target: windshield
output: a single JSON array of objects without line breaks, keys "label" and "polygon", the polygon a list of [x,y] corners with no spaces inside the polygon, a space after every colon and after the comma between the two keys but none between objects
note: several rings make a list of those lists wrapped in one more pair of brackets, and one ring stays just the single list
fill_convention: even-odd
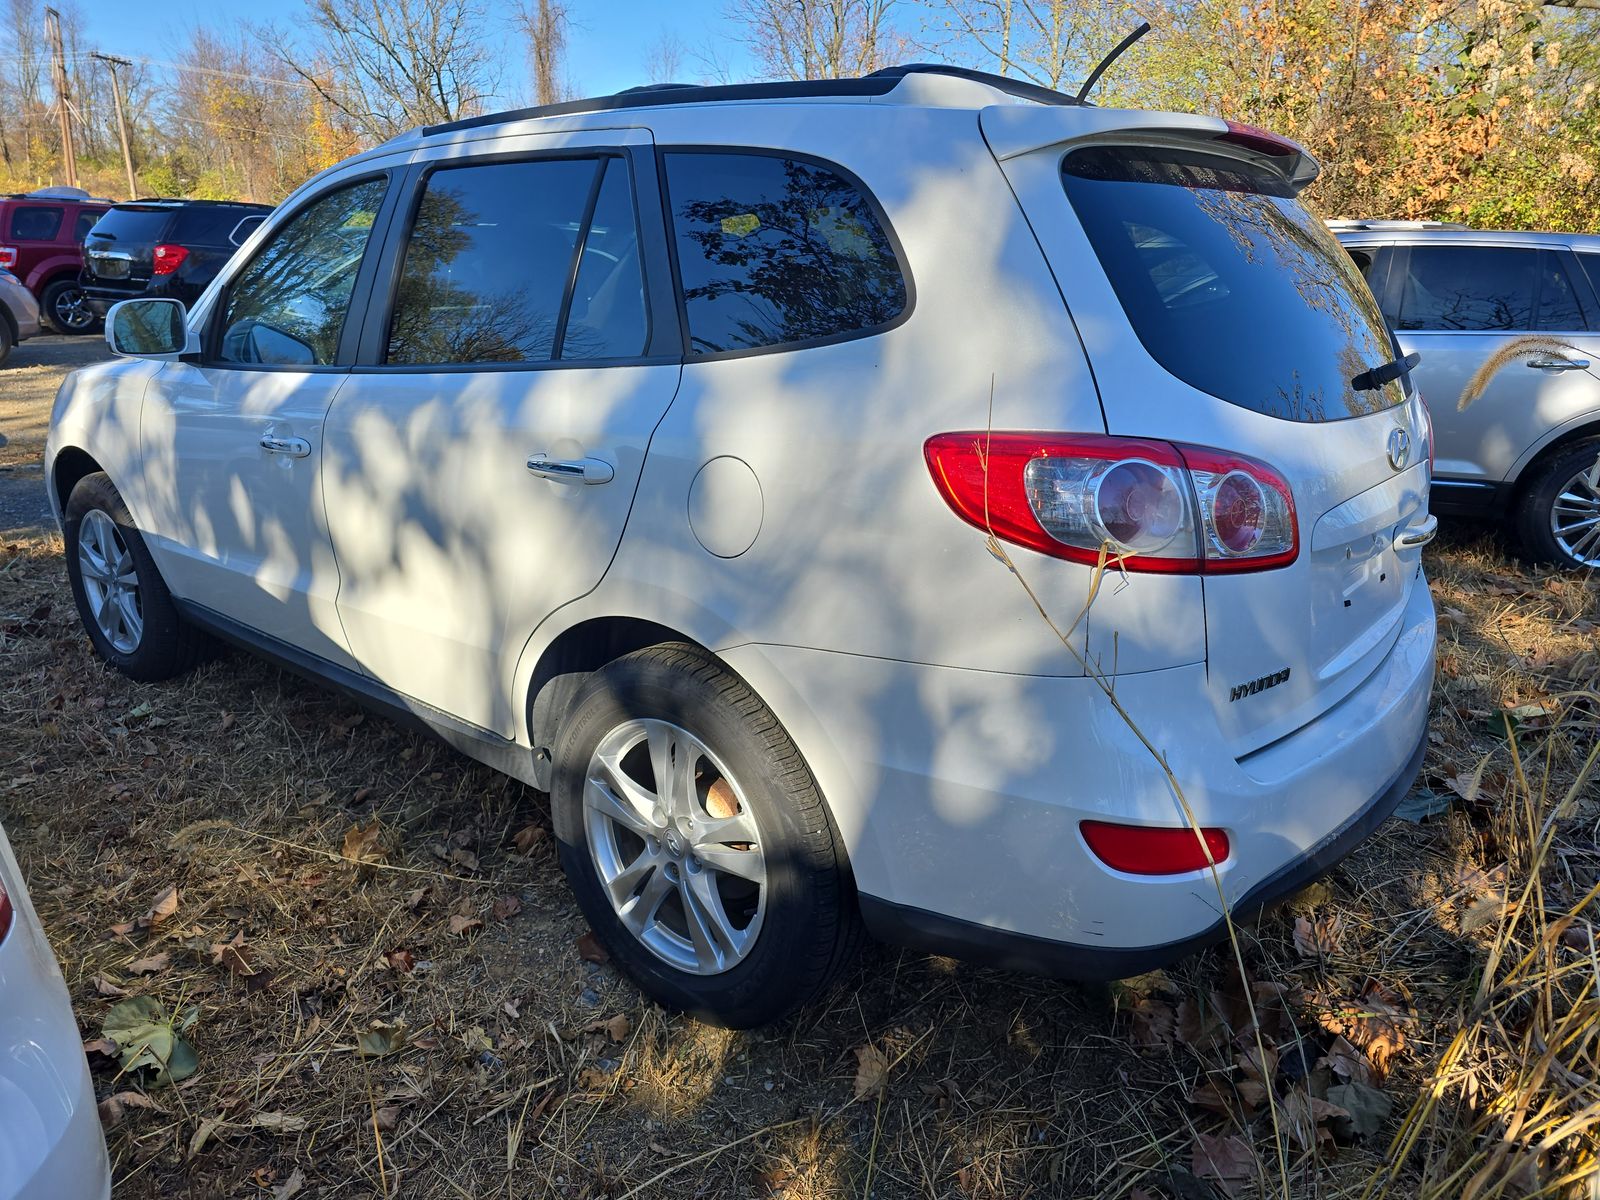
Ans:
[{"label": "windshield", "polygon": [[1299,203],[1288,183],[1271,172],[1216,155],[1147,147],[1094,147],[1072,152],[1063,163],[1066,193],[1142,345],[1169,373],[1223,400],[1290,421],[1323,422],[1382,411],[1404,401],[1401,382],[1358,391],[1353,379],[1394,359],[1395,352],[1381,312],[1356,267],[1318,220]]},{"label": "windshield", "polygon": [[121,244],[153,243],[159,239],[172,216],[172,210],[163,208],[146,208],[116,207],[107,211],[94,226],[89,235],[98,238],[108,237]]}]

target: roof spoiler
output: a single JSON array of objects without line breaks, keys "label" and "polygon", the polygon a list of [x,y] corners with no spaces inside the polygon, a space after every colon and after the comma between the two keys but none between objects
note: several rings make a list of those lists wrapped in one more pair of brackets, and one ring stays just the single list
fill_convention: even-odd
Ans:
[{"label": "roof spoiler", "polygon": [[1272,170],[1299,191],[1316,179],[1321,169],[1315,158],[1298,143],[1265,130],[1216,117],[1164,112],[1099,108],[1091,106],[1053,109],[997,105],[983,109],[980,125],[994,155],[1001,161],[1049,148],[1108,142],[1210,149]]}]

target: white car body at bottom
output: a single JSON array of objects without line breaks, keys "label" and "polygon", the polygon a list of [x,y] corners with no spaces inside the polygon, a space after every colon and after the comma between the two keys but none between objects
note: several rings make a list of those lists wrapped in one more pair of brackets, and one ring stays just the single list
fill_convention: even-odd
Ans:
[{"label": "white car body at bottom", "polygon": [[[1218,932],[1221,907],[1210,870],[1134,875],[1112,868],[1085,843],[1084,821],[1183,829],[1189,818],[1145,741],[1163,753],[1192,816],[1230,839],[1216,875],[1229,902],[1267,901],[1325,868],[1386,817],[1420,765],[1433,667],[1433,607],[1419,557],[1428,536],[1427,417],[1410,387],[1345,393],[1354,373],[1393,356],[1381,315],[1342,252],[1303,212],[1262,218],[1294,227],[1289,265],[1360,327],[1342,352],[1340,395],[1294,395],[1275,414],[1178,377],[1145,345],[1063,186],[1064,164],[1085,147],[1148,147],[1271,177],[1272,196],[1290,197],[1315,171],[1299,148],[1204,117],[1016,102],[995,87],[910,73],[870,96],[731,103],[651,101],[419,131],[330,170],[282,205],[196,304],[187,333],[197,352],[81,370],[59,395],[46,458],[58,511],[89,464],[110,477],[183,611],[247,626],[266,650],[315,657],[323,675],[417,713],[464,750],[545,787],[566,691],[570,656],[598,644],[694,643],[755,691],[797,747],[838,830],[868,929],[914,945],[1092,978],[1134,973]],[[647,277],[653,337],[666,330],[673,351],[621,363],[403,370],[382,360],[392,291],[360,276],[342,362],[305,371],[208,362],[204,339],[236,281],[299,211],[340,184],[386,172],[402,195],[379,213],[391,261],[425,173],[443,165],[604,151],[632,162],[641,228],[663,221],[657,164],[724,149],[838,164],[880,208],[907,280],[905,312],[872,330],[790,346],[700,356],[683,333],[667,229]],[[925,448],[942,435],[978,429],[1217,448],[1275,469],[1292,497],[1296,552],[1268,570],[1123,571],[1011,545],[1010,558],[1063,635],[931,479]],[[1274,350],[1274,328],[1215,328],[1216,359],[1245,362]],[[537,477],[530,457],[603,463],[601,487]],[[1202,277],[1168,306],[1203,305],[1230,293]],[[1224,184],[1214,205],[1249,206]],[[1289,318],[1314,305],[1286,292]]]},{"label": "white car body at bottom", "polygon": [[104,1140],[80,1036],[62,974],[22,884],[21,874],[4,833],[0,829],[0,884],[14,909],[10,931],[0,931],[0,1200],[101,1200],[110,1195],[110,1174]]}]

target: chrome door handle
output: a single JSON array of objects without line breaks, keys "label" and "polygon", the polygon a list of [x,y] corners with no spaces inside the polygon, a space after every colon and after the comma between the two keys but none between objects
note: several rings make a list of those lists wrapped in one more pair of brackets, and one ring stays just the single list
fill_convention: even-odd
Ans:
[{"label": "chrome door handle", "polygon": [[268,452],[282,454],[297,458],[310,456],[311,446],[307,440],[296,437],[281,437],[270,433],[262,435],[259,441],[260,447]]},{"label": "chrome door handle", "polygon": [[592,484],[606,484],[614,478],[614,468],[603,460],[592,458],[572,460],[553,460],[542,454],[534,454],[529,457],[526,464],[529,472],[540,477],[560,482]]},{"label": "chrome door handle", "polygon": [[1418,549],[1430,543],[1435,538],[1438,528],[1438,518],[1430,513],[1421,524],[1407,527],[1396,534],[1393,540],[1394,550]]},{"label": "chrome door handle", "polygon": [[1527,360],[1528,368],[1560,371],[1575,370],[1586,370],[1591,366],[1590,361],[1586,359],[1568,359],[1560,357],[1538,358]]}]

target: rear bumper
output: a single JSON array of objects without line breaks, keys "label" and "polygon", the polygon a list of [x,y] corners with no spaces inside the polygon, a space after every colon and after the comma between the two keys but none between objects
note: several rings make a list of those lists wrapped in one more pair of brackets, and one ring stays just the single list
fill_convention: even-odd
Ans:
[{"label": "rear bumper", "polygon": [[1419,571],[1391,650],[1354,692],[1303,728],[1238,759],[1226,747],[1203,663],[1119,676],[1114,681],[1118,701],[1167,762],[1199,824],[1227,830],[1231,854],[1216,869],[1171,876],[1138,876],[1111,870],[1090,852],[1079,830],[1084,819],[1182,827],[1187,821],[1160,765],[1091,679],[977,672],[769,646],[729,649],[722,655],[773,707],[811,765],[847,845],[864,916],[876,936],[940,953],[1078,978],[1119,978],[1174,959],[1218,937],[1224,917],[1217,882],[1231,912],[1256,911],[1326,871],[1386,818],[1415,778],[1425,737],[1435,649],[1433,600]]}]

